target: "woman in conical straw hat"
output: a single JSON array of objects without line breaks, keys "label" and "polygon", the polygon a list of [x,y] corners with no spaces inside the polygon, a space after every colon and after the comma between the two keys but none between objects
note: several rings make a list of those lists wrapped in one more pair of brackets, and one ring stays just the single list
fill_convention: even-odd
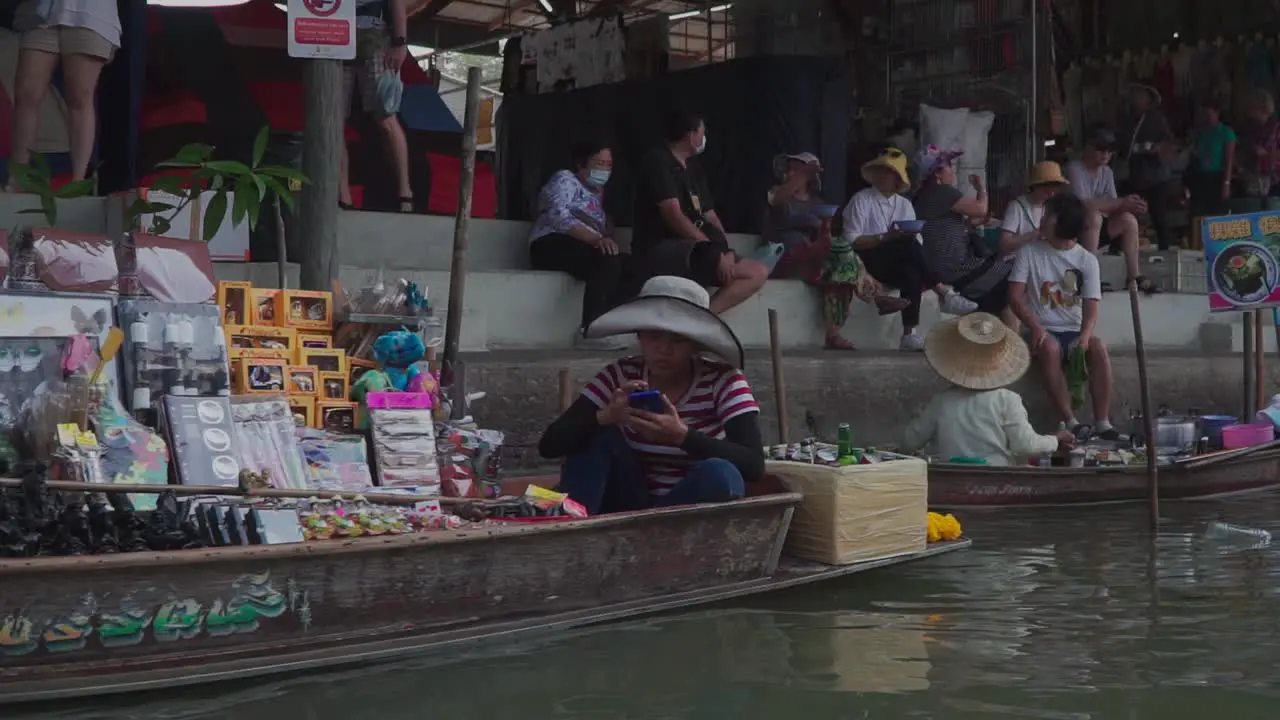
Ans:
[{"label": "woman in conical straw hat", "polygon": [[935,397],[904,431],[903,449],[911,453],[932,444],[938,456],[945,461],[954,458],[981,458],[989,465],[1008,465],[1017,462],[1017,458],[1070,449],[1075,437],[1065,430],[1053,435],[1038,435],[1030,423],[1020,396],[1006,387],[1021,378],[1030,366],[1030,353],[1023,340],[994,315],[980,312],[939,322],[928,334],[925,344],[926,359],[935,372],[952,386]]},{"label": "woman in conical straw hat", "polygon": [[[640,355],[614,361],[589,381],[581,396],[544,432],[539,444],[539,454],[548,459],[564,459],[559,488],[593,514],[643,509],[651,507],[734,500],[745,495],[745,483],[758,480],[764,473],[758,404],[741,369],[744,362],[742,346],[729,326],[710,309],[710,298],[703,286],[682,277],[658,276],[647,280],[638,296],[597,317],[585,330],[586,338],[633,334],[639,338]],[[656,391],[646,397],[632,397],[641,391]]]}]

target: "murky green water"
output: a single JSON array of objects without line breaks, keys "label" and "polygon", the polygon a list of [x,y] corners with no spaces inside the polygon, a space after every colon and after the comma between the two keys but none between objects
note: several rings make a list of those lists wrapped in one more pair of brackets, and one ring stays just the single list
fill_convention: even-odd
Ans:
[{"label": "murky green water", "polygon": [[1280,543],[1261,550],[1210,544],[1199,538],[1208,522],[1218,519],[1270,530],[1280,538],[1280,496],[1224,503],[1165,504],[1165,525],[1152,549],[1143,507],[1059,511],[971,512],[960,515],[975,549],[915,564],[702,611],[566,634],[534,643],[309,677],[109,701],[109,710],[82,705],[35,712],[20,717],[89,720],[301,720],[341,718],[389,720],[435,718],[605,720],[931,718],[1280,718]]}]

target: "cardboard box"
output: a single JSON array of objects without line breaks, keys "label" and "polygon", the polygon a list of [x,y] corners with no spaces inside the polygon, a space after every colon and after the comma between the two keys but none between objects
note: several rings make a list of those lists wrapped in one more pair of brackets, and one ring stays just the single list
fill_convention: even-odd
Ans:
[{"label": "cardboard box", "polygon": [[293,394],[287,394],[287,400],[291,410],[296,417],[301,417],[303,426],[312,427],[316,427],[316,398],[313,396],[308,396]]},{"label": "cardboard box", "polygon": [[281,291],[277,289],[261,288],[250,288],[250,303],[251,301],[249,324],[261,326],[282,326],[276,311],[276,299]]},{"label": "cardboard box", "polygon": [[341,372],[319,372],[318,397],[322,400],[336,400],[345,401],[350,399],[348,374]]},{"label": "cardboard box", "polygon": [[286,361],[292,361],[296,355],[297,345],[297,331],[291,328],[251,325],[227,325],[225,329],[228,358],[275,358]]},{"label": "cardboard box", "polygon": [[791,556],[831,565],[845,565],[923,551],[926,545],[928,502],[927,463],[919,458],[896,455],[894,460],[874,464],[837,467],[786,461],[767,461],[765,472],[780,479],[789,491],[803,493],[804,498],[796,510],[786,539],[785,552]]},{"label": "cardboard box", "polygon": [[249,282],[233,281],[217,281],[217,303],[221,310],[222,323],[224,326],[241,325],[247,324],[247,320],[250,306],[250,291],[253,285]]},{"label": "cardboard box", "polygon": [[331,335],[306,332],[298,332],[298,346],[302,348],[333,348],[333,339]]},{"label": "cardboard box", "polygon": [[333,327],[333,293],[325,291],[286,290],[279,291],[275,298],[275,317],[279,320],[278,324],[301,329],[330,331]]},{"label": "cardboard box", "polygon": [[345,350],[340,349],[308,348],[298,348],[296,354],[297,364],[314,366],[321,372],[336,372],[347,373],[347,359]]},{"label": "cardboard box", "polygon": [[316,396],[320,387],[320,373],[314,366],[288,365],[286,373],[286,382],[287,392],[291,395],[300,395]]},{"label": "cardboard box", "polygon": [[233,389],[238,394],[244,395],[253,394],[281,394],[285,392],[288,365],[287,361],[273,358],[242,358],[237,368]]},{"label": "cardboard box", "polygon": [[349,401],[334,401],[322,400],[317,402],[317,427],[334,432],[348,433],[355,432],[358,403]]}]

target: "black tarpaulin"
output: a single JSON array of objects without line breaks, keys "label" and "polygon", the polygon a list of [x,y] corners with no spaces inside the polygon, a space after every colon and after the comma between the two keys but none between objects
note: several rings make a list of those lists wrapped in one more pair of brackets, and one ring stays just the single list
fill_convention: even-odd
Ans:
[{"label": "black tarpaulin", "polygon": [[702,115],[707,122],[708,144],[703,160],[719,214],[729,232],[759,232],[766,192],[773,182],[772,160],[779,153],[814,152],[825,165],[823,194],[832,204],[845,201],[845,161],[852,87],[836,58],[760,57],[742,59],[646,79],[546,95],[506,95],[498,112],[499,214],[510,219],[531,219],[541,185],[554,171],[566,167],[572,146],[581,138],[602,134],[613,146],[614,172],[606,189],[605,206],[620,227],[631,225],[633,172],[644,152],[661,141],[663,118],[674,105]]}]

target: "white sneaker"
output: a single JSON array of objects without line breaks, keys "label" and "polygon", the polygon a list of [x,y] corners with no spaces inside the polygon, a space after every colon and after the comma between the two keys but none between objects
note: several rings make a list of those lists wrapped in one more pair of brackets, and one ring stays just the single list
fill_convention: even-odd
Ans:
[{"label": "white sneaker", "polygon": [[949,290],[940,297],[939,307],[941,312],[952,315],[963,315],[975,312],[978,308],[977,303],[960,295],[956,290]]},{"label": "white sneaker", "polygon": [[924,351],[924,339],[916,333],[911,333],[902,336],[899,348],[901,351],[916,352]]},{"label": "white sneaker", "polygon": [[574,349],[592,351],[618,351],[627,349],[629,344],[625,336],[613,336],[601,338],[585,338],[581,336],[576,336],[574,343]]}]

